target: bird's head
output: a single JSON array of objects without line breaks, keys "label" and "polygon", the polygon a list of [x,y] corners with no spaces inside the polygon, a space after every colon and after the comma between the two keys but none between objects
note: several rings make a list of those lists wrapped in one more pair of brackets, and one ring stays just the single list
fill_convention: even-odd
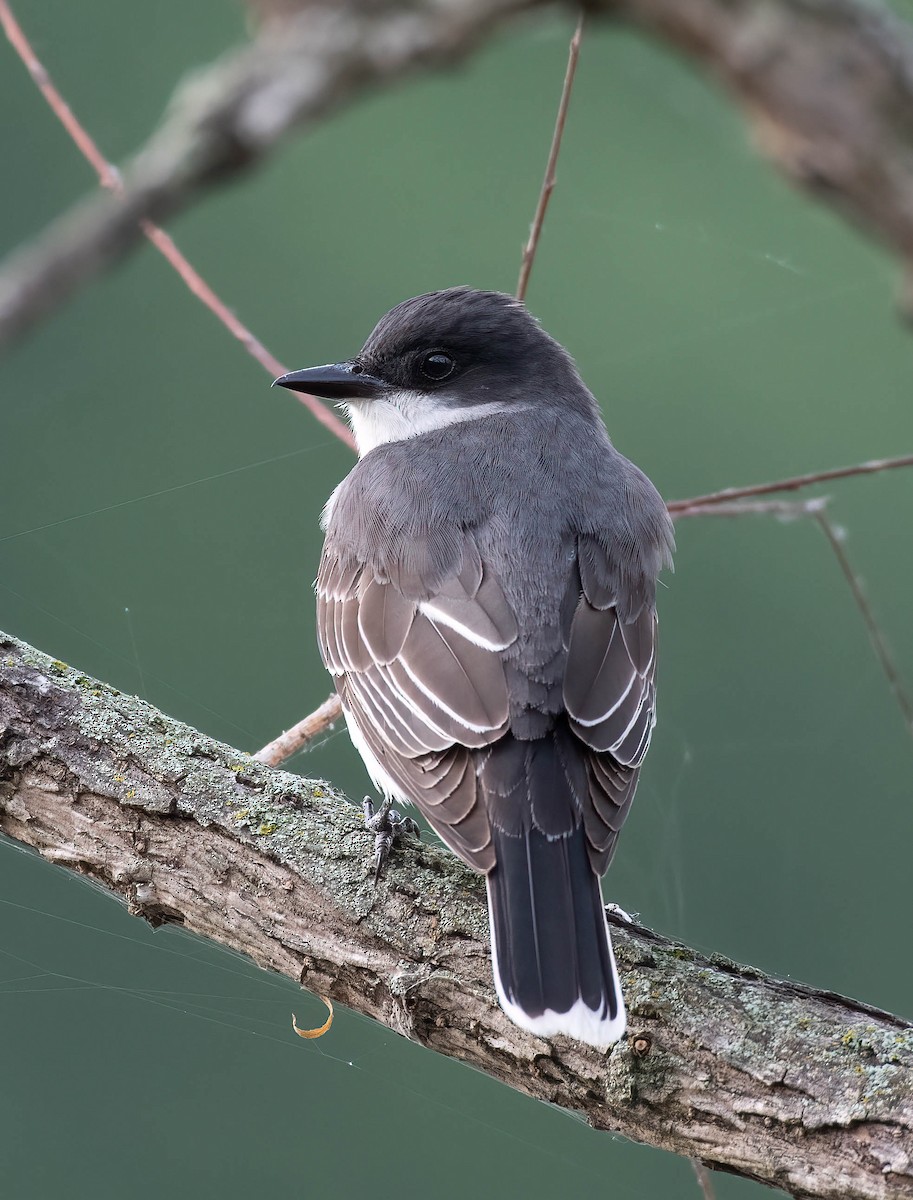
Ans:
[{"label": "bird's head", "polygon": [[459,287],[417,296],[401,303],[383,316],[358,354],[347,361],[292,372],[277,379],[274,384],[336,401],[346,408],[362,455],[381,443],[419,435],[446,426],[514,408],[590,399],[567,352],[545,332],[519,301],[506,294]]}]

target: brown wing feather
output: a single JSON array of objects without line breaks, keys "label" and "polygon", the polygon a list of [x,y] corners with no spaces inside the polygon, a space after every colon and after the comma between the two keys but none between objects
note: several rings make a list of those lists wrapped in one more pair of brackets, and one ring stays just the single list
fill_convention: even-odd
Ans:
[{"label": "brown wing feather", "polygon": [[[400,582],[378,577],[370,567],[358,567],[327,546],[318,577],[318,635],[325,663],[336,676],[347,716],[386,777],[403,797],[415,803],[434,829],[453,850],[477,870],[489,870],[494,863],[487,811],[481,802],[472,749],[492,744],[507,728],[509,709],[508,686],[500,652],[517,638],[517,623],[496,579],[485,572],[475,541],[467,535],[453,573],[426,602],[408,598]],[[422,593],[421,583],[413,581],[412,593]]]},{"label": "brown wing feather", "polygon": [[434,621],[432,617],[422,615],[413,622],[398,659],[408,674],[435,705],[474,731],[485,732],[503,727],[508,718],[509,700],[504,670],[498,655],[472,643],[455,631]]},{"label": "brown wing feather", "polygon": [[415,617],[416,609],[415,603],[407,599],[392,586],[380,582],[369,572],[363,572],[357,605],[348,605],[356,614],[360,634],[373,660],[381,664],[391,663],[400,653]]},{"label": "brown wing feather", "polygon": [[563,696],[574,734],[584,743],[588,784],[588,801],[584,806],[584,822],[593,867],[601,874],[608,868],[621,827],[633,801],[639,772],[655,722],[656,616],[652,604],[642,604],[632,620],[621,620],[610,585],[613,572],[597,544],[588,538],[578,549],[582,591],[570,628]]},{"label": "brown wing feather", "polygon": [[572,623],[564,687],[564,698],[574,731],[583,742],[594,750],[611,753],[624,765],[633,766],[642,761],[653,725],[655,708],[655,613],[646,606],[629,626],[621,622],[614,607],[599,610],[583,595]]},{"label": "brown wing feather", "polygon": [[615,850],[619,832],[629,810],[637,784],[638,769],[625,769],[621,775],[602,769],[602,764],[608,756],[589,753],[586,759],[589,803],[584,806],[584,824],[592,864],[599,874],[603,874],[607,869]]}]

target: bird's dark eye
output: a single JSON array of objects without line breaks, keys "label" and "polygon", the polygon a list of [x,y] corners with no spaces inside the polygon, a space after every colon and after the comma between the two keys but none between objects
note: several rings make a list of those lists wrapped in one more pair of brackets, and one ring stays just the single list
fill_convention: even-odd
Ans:
[{"label": "bird's dark eye", "polygon": [[425,355],[420,361],[420,369],[426,377],[436,382],[444,380],[456,370],[456,362],[450,355],[442,351],[435,351]]}]

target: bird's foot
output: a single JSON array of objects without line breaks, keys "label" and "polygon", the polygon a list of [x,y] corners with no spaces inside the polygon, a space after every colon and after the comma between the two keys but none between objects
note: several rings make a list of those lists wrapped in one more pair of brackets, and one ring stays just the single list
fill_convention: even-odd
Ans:
[{"label": "bird's foot", "polygon": [[381,876],[395,844],[404,833],[420,836],[419,825],[410,817],[404,816],[392,807],[392,801],[388,798],[384,799],[379,809],[375,810],[373,800],[366,796],[363,801],[363,809],[366,829],[374,835],[374,879],[375,885]]}]

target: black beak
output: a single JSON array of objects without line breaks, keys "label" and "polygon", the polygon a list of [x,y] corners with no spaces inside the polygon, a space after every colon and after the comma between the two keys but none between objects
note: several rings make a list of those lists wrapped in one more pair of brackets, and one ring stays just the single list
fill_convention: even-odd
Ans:
[{"label": "black beak", "polygon": [[368,374],[357,364],[348,361],[340,363],[314,367],[288,373],[275,380],[272,386],[278,386],[332,400],[343,401],[354,399],[376,399],[389,390],[389,385],[384,381]]}]

